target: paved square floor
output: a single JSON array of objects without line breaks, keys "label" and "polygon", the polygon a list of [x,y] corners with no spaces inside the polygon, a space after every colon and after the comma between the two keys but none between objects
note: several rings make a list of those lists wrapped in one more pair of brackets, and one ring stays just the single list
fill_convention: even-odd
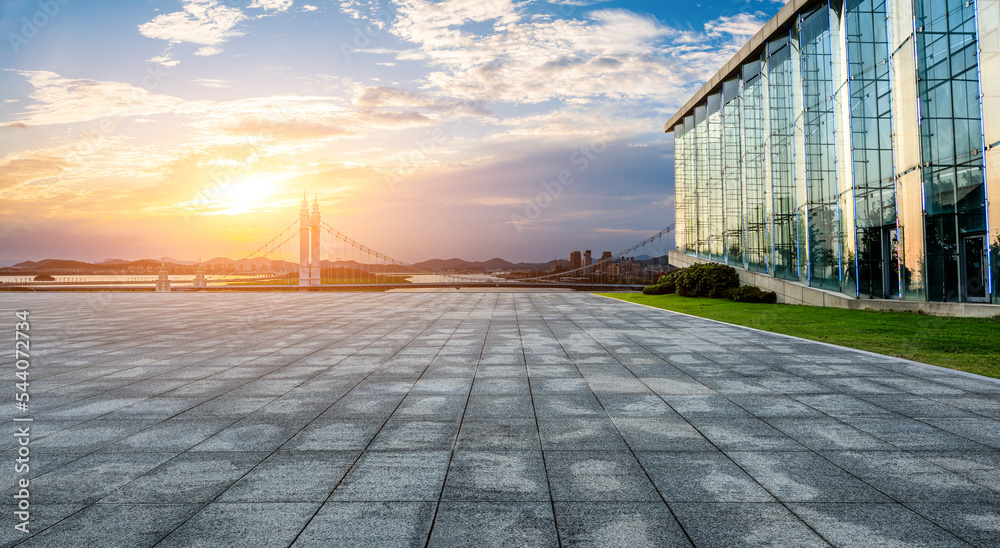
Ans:
[{"label": "paved square floor", "polygon": [[297,546],[919,546],[1000,545],[1000,383],[905,361],[744,329],[581,293],[459,293],[0,294],[0,307],[13,349],[14,310],[30,310],[31,355],[29,412],[14,412],[14,363],[6,359],[0,420],[31,416],[31,535],[14,531],[16,438],[0,436],[0,481],[4,483],[2,544],[23,546]]}]

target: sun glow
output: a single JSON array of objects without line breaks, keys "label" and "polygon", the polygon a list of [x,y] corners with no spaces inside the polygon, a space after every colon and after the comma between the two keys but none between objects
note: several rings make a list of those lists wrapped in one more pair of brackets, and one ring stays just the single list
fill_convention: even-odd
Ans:
[{"label": "sun glow", "polygon": [[287,194],[282,182],[297,175],[293,173],[276,173],[274,174],[255,174],[240,176],[231,181],[219,183],[202,193],[195,201],[183,205],[197,210],[202,215],[235,215],[259,211],[265,209],[272,209],[275,205],[274,196]]}]

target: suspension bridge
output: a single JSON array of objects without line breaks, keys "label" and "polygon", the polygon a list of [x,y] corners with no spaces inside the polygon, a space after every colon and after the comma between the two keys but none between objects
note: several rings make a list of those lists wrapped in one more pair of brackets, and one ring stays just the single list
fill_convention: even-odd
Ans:
[{"label": "suspension bridge", "polygon": [[241,290],[330,291],[382,291],[394,289],[476,288],[559,288],[587,291],[603,291],[638,290],[654,281],[667,268],[664,237],[673,231],[672,225],[617,253],[608,253],[591,264],[544,274],[516,272],[470,273],[437,272],[395,259],[348,236],[322,220],[317,199],[311,206],[303,196],[298,218],[279,233],[251,253],[240,259],[200,263],[193,277],[173,275],[165,265],[157,276],[142,276],[110,285],[105,281],[80,278],[51,282],[32,282],[21,285],[25,289],[123,289],[169,291]]}]

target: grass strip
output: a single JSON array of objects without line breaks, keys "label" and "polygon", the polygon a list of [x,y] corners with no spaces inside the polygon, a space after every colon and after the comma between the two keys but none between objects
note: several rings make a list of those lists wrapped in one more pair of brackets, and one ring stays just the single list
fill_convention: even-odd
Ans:
[{"label": "grass strip", "polygon": [[653,296],[629,293],[609,293],[604,296],[714,320],[907,359],[1000,379],[1000,318],[964,318],[935,316],[906,312],[867,311],[797,305],[739,303],[723,299],[695,298],[682,297],[675,294]]}]

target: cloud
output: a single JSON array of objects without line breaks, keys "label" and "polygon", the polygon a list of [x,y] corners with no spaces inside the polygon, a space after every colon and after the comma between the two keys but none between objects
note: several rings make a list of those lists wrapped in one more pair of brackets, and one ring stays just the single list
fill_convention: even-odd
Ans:
[{"label": "cloud", "polygon": [[139,30],[142,35],[150,38],[166,40],[172,43],[188,42],[208,46],[217,46],[235,37],[242,36],[242,32],[235,27],[248,17],[240,10],[220,3],[216,0],[187,0],[183,5],[182,11],[159,15],[152,20],[139,26]]},{"label": "cloud", "polygon": [[762,13],[743,13],[731,16],[724,16],[705,24],[705,34],[709,37],[718,37],[723,34],[727,34],[744,42],[755,34],[762,26]]},{"label": "cloud", "polygon": [[[216,0],[185,0],[180,11],[159,15],[138,27],[139,33],[149,38],[165,40],[171,44],[190,43],[202,46],[194,54],[200,56],[217,55],[223,51],[220,46],[231,39],[243,36],[243,32],[238,26],[251,17],[238,8]],[[257,19],[288,11],[293,4],[293,0],[255,0],[246,7],[250,9],[262,9],[266,12],[256,16]],[[167,66],[174,66],[179,63],[165,54],[155,58]]]},{"label": "cloud", "polygon": [[156,64],[161,65],[167,67],[173,67],[178,65],[179,61],[172,58],[169,53],[165,53],[159,56],[155,56],[147,60],[147,62]]},{"label": "cloud", "polygon": [[[723,65],[764,22],[759,12],[731,15],[709,22],[700,32],[684,31],[665,26],[654,18],[623,9],[595,9],[570,19],[527,10],[530,3],[511,0],[398,0],[393,18],[371,16],[378,4],[367,0],[341,0],[341,10],[374,24],[391,21],[388,32],[416,47],[399,49],[373,48],[354,52],[394,55],[396,61],[420,59],[431,69],[423,79],[425,87],[460,99],[537,106],[554,100],[563,104],[593,107],[596,101],[618,102],[629,99],[678,108],[696,87]],[[599,3],[588,0],[560,0],[554,3],[579,5]]]},{"label": "cloud", "polygon": [[257,134],[296,140],[355,135],[356,131],[337,124],[302,121],[284,122],[279,123],[256,120],[248,120],[222,128],[227,132],[235,134]]},{"label": "cloud", "polygon": [[203,46],[194,52],[194,55],[201,56],[210,56],[222,53],[222,49],[214,46]]},{"label": "cloud", "polygon": [[589,6],[608,1],[609,0],[547,0],[549,4],[561,5],[565,5],[577,7],[584,7]]},{"label": "cloud", "polygon": [[60,175],[65,172],[71,164],[65,160],[56,157],[30,154],[17,155],[0,160],[0,189],[4,189],[31,183],[40,180]]},{"label": "cloud", "polygon": [[184,100],[164,95],[156,95],[142,88],[119,82],[64,78],[55,73],[46,71],[18,71],[35,89],[28,95],[35,103],[26,107],[19,119],[3,125],[9,126],[15,123],[34,125],[63,124],[88,121],[100,118],[159,114],[173,111]]},{"label": "cloud", "polygon": [[204,78],[193,80],[193,82],[208,88],[227,88],[231,87],[228,80],[218,79]]},{"label": "cloud", "polygon": [[310,12],[315,11],[318,9],[316,6],[306,4],[302,6],[302,11]]},{"label": "cloud", "polygon": [[288,10],[293,4],[293,0],[255,0],[247,7],[252,8],[259,8],[267,10],[272,10],[280,13]]}]

